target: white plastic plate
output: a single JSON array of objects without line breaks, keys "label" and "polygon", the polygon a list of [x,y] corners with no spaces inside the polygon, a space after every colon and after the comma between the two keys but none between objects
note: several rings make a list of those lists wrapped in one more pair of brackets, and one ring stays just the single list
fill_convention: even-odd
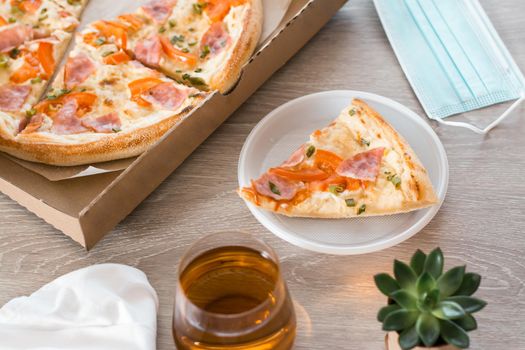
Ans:
[{"label": "white plastic plate", "polygon": [[345,219],[325,219],[291,218],[265,211],[247,202],[250,210],[259,222],[277,236],[297,246],[310,250],[323,253],[346,255],[367,253],[385,249],[400,243],[422,230],[437,213],[446,195],[449,176],[449,167],[444,147],[432,129],[416,114],[399,103],[378,95],[357,91],[328,91],[302,97],[289,102],[271,112],[256,126],[248,137],[241,152],[238,169],[239,186],[249,186],[251,179],[256,179],[270,167],[276,166],[288,158],[291,153],[307,140],[312,131],[326,127],[355,97],[364,100],[380,113],[410,144],[428,171],[432,183],[440,200],[439,205],[405,214],[387,216]]}]

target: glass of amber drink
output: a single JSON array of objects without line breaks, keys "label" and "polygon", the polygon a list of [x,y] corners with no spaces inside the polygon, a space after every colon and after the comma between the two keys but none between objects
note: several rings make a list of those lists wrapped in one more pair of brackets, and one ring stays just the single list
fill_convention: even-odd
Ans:
[{"label": "glass of amber drink", "polygon": [[208,236],[196,242],[181,260],[176,290],[173,323],[173,336],[178,349],[215,349],[256,350],[271,349],[282,350],[291,349],[295,338],[296,320],[292,301],[289,292],[281,274],[278,259],[274,251],[261,241],[248,234],[240,233],[221,233]]}]

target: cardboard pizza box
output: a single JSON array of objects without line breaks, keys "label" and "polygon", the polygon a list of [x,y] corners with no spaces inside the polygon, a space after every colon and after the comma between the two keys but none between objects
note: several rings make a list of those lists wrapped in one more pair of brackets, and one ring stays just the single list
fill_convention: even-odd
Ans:
[{"label": "cardboard pizza box", "polygon": [[137,158],[101,165],[103,171],[97,172],[90,168],[81,169],[91,176],[77,176],[79,169],[64,169],[73,173],[66,175],[46,166],[24,163],[0,153],[0,190],[5,194],[88,249],[92,247],[130,213],[152,192],[209,136],[269,78],[312,38],[348,0],[294,0],[280,26],[245,67],[237,84],[230,93],[223,95],[217,92],[210,95],[204,104],[168,133],[152,148]]}]

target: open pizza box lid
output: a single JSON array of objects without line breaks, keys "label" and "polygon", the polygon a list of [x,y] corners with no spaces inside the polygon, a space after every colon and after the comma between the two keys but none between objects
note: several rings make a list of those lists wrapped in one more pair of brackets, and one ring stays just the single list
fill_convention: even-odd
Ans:
[{"label": "open pizza box lid", "polygon": [[[243,70],[241,78],[234,89],[226,95],[215,93],[209,95],[204,103],[163,137],[156,145],[139,157],[79,167],[56,167],[23,161],[0,153],[0,190],[49,223],[89,249],[122,220],[159,185],[217,128],[270,77],[319,31],[347,0],[291,0],[289,7],[284,0],[262,0],[288,9],[282,20],[278,14],[274,20],[278,25],[261,45],[257,52]],[[96,13],[103,13],[106,19],[124,11],[130,11],[129,7],[112,6],[108,11],[107,3],[99,0],[92,0],[83,18],[83,22],[96,19]],[[125,0],[114,1],[120,3]]]}]

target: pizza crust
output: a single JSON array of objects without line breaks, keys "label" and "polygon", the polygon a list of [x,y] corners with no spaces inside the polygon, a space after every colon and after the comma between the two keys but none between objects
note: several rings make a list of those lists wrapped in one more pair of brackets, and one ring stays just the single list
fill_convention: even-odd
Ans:
[{"label": "pizza crust", "polygon": [[251,0],[250,6],[244,19],[242,33],[235,46],[224,68],[217,74],[213,77],[210,83],[210,87],[214,90],[218,90],[222,93],[225,94],[232,90],[240,78],[242,69],[251,57],[259,41],[262,32],[263,14],[263,9],[261,0]]},{"label": "pizza crust", "polygon": [[21,159],[36,162],[59,166],[71,166],[102,162],[118,159],[128,158],[139,155],[147,150],[154,144],[167,132],[193,111],[194,107],[188,107],[181,112],[149,126],[124,132],[112,134],[100,134],[100,139],[95,141],[75,144],[43,142],[42,136],[36,133],[23,135],[23,139],[6,139],[0,136],[0,150]]}]

